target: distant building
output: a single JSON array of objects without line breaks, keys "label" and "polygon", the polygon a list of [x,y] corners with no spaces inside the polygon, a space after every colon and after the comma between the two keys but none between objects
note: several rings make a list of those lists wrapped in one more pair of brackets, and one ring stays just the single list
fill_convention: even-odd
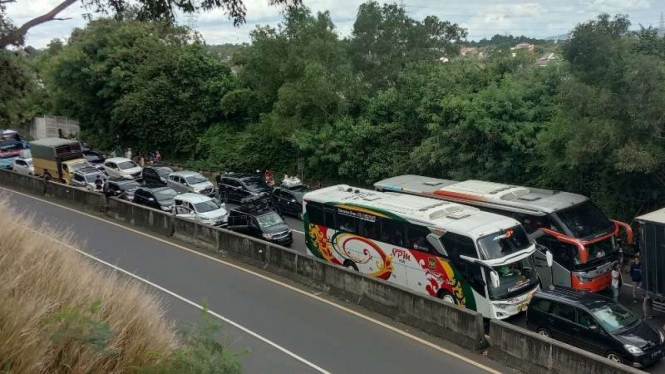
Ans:
[{"label": "distant building", "polygon": [[535,51],[535,45],[528,43],[522,43],[518,44],[514,47],[510,49],[514,51],[517,50],[526,50],[532,53]]},{"label": "distant building", "polygon": [[29,130],[29,134],[32,139],[37,140],[46,138],[59,137],[69,138],[77,136],[80,131],[80,127],[78,121],[66,117],[56,116],[46,116],[42,117],[38,117],[34,118]]},{"label": "distant building", "polygon": [[547,52],[549,53],[546,53],[541,57],[536,60],[536,65],[543,67],[553,62],[560,60],[560,59],[556,54],[552,52]]}]

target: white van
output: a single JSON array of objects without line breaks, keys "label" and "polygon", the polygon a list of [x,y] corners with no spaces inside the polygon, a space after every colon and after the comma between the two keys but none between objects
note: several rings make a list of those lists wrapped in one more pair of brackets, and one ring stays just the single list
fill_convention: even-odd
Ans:
[{"label": "white van", "polygon": [[214,199],[197,193],[186,193],[175,196],[175,206],[176,216],[194,220],[201,223],[217,226],[226,226],[228,221],[228,213],[225,204],[221,204]]}]

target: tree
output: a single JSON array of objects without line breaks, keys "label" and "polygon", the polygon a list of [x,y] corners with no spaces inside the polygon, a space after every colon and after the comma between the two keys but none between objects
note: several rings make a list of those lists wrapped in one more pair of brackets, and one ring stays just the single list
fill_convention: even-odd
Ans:
[{"label": "tree", "polygon": [[[134,2],[129,0],[80,0],[85,8],[96,13],[104,13],[112,12],[121,18],[124,12],[133,6],[137,6],[136,16],[138,20],[163,20],[172,21],[177,11],[188,13],[194,13],[202,11],[210,11],[216,9],[223,9],[233,21],[236,26],[245,22],[246,10],[243,0],[138,0]],[[5,4],[20,0],[0,0],[0,48],[4,48],[10,45],[21,45],[25,36],[30,29],[41,24],[55,20],[63,20],[57,17],[61,12],[79,1],[79,0],[65,0],[61,2],[48,12],[28,21],[19,27],[15,27],[5,16]],[[269,5],[289,5],[296,6],[301,4],[301,0],[269,0]]]},{"label": "tree", "polygon": [[51,60],[51,66],[45,74],[45,82],[59,112],[79,119],[83,134],[92,143],[110,150],[114,137],[119,136],[122,144],[144,151],[157,148],[164,153],[179,156],[190,153],[196,146],[198,136],[212,124],[222,119],[220,100],[235,84],[229,69],[215,58],[209,55],[202,44],[190,36],[187,29],[160,22],[118,21],[110,18],[90,22],[86,29],[74,31],[67,46]]},{"label": "tree", "polygon": [[380,89],[393,85],[400,70],[410,63],[425,60],[436,61],[443,56],[450,58],[458,54],[459,42],[466,37],[466,30],[448,21],[442,21],[434,16],[428,16],[422,21],[418,21],[409,17],[404,9],[395,4],[386,4],[382,6],[376,2],[372,1],[362,4],[359,8],[356,20],[353,27],[349,48],[352,65],[356,72],[362,74],[363,79],[374,89]]}]

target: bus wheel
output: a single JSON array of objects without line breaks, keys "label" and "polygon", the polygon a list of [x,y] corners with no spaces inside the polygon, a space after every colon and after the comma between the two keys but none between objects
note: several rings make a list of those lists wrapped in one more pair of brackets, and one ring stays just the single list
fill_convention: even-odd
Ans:
[{"label": "bus wheel", "polygon": [[445,290],[441,290],[437,293],[437,297],[443,301],[447,303],[453,304],[457,304],[455,299],[453,295],[449,292]]},{"label": "bus wheel", "polygon": [[343,265],[345,267],[350,270],[357,271],[358,271],[358,269],[355,263],[349,260],[346,260]]}]

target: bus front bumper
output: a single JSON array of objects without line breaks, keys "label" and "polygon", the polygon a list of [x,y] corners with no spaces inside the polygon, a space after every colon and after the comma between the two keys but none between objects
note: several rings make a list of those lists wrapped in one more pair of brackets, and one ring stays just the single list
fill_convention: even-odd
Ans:
[{"label": "bus front bumper", "polygon": [[513,298],[493,301],[490,302],[490,315],[495,319],[502,320],[511,317],[527,310],[528,305],[533,295],[539,288],[537,285],[536,287],[524,294]]}]

